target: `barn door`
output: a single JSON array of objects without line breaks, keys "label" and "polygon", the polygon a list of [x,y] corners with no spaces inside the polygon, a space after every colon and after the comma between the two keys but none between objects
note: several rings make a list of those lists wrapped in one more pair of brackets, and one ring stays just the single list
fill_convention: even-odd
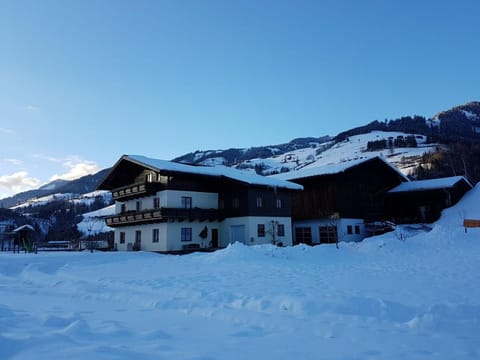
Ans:
[{"label": "barn door", "polygon": [[242,243],[246,243],[245,236],[245,225],[234,225],[230,226],[230,243],[240,242]]}]

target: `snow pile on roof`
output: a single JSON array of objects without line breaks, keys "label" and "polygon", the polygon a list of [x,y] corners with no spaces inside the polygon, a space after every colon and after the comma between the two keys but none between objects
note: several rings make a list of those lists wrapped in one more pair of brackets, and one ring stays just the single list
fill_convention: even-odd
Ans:
[{"label": "snow pile on roof", "polygon": [[85,236],[92,235],[96,235],[102,233],[113,231],[114,229],[107,226],[104,219],[105,216],[113,215],[115,212],[115,205],[111,205],[104,208],[94,211],[82,214],[82,221],[77,224],[77,229]]},{"label": "snow pile on roof", "polygon": [[[440,233],[445,234],[445,229],[458,229],[463,227],[463,219],[471,219],[480,220],[480,182],[471,190],[466,193],[458,203],[451,207],[443,210],[441,217],[435,224],[436,227],[441,229]],[[477,242],[480,238],[480,228],[469,230],[473,232],[478,230],[477,235],[478,233]],[[450,237],[445,237],[451,240],[455,240],[456,236]]]},{"label": "snow pile on roof", "polygon": [[302,169],[296,171],[292,171],[284,173],[273,175],[271,177],[280,179],[285,180],[292,180],[305,178],[309,177],[327,175],[336,174],[344,172],[349,169],[374,159],[378,159],[384,162],[388,166],[394,170],[406,181],[408,181],[408,178],[396,168],[380,156],[373,156],[369,157],[366,157],[354,160],[320,166],[316,166],[314,163]]},{"label": "snow pile on roof", "polygon": [[224,177],[249,184],[291,189],[296,190],[300,190],[304,188],[300,185],[277,179],[262,176],[252,172],[239,170],[223,166],[207,167],[209,166],[195,166],[172,162],[164,160],[154,159],[138,155],[127,155],[122,158],[132,161],[159,171],[163,170],[166,171],[178,172],[218,177]]},{"label": "snow pile on roof", "polygon": [[31,231],[35,231],[35,230],[32,225],[26,224],[14,229],[13,232],[15,233],[25,230]]},{"label": "snow pile on roof", "polygon": [[471,186],[467,179],[462,176],[453,176],[455,177],[450,177],[433,179],[413,181],[407,183],[403,183],[394,188],[389,191],[391,193],[413,191],[417,191],[432,190],[446,188],[451,188],[460,181],[464,181]]}]

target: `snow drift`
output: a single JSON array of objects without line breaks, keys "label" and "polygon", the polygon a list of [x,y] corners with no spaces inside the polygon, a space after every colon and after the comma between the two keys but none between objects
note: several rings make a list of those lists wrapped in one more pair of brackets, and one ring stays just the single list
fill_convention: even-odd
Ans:
[{"label": "snow drift", "polygon": [[304,245],[286,248],[267,246],[250,247],[234,244],[221,251],[180,256],[145,253],[67,253],[27,255],[0,254],[0,358],[5,359],[254,359],[472,359],[480,358],[480,290],[479,285],[480,229],[470,229],[465,233],[462,223],[465,217],[480,218],[480,187],[476,186],[455,206],[444,211],[441,219],[431,227],[401,226],[394,232],[367,239],[361,243],[310,247]]}]

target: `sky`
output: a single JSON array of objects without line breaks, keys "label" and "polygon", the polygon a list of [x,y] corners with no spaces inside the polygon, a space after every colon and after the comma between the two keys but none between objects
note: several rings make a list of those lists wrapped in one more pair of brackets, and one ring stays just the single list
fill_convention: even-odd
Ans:
[{"label": "sky", "polygon": [[40,186],[57,178],[72,179],[111,166],[124,154],[138,154],[166,160],[197,150],[239,148],[284,143],[298,137],[331,135],[376,120],[392,119],[406,115],[433,116],[436,112],[479,99],[480,1],[405,1],[207,0],[143,1],[45,0],[41,1],[0,0],[0,198]]}]

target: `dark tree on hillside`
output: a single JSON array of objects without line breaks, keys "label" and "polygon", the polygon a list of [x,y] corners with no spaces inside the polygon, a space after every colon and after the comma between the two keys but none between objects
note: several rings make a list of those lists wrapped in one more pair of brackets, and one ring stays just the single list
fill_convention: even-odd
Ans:
[{"label": "dark tree on hillside", "polygon": [[416,139],[414,135],[410,135],[406,137],[405,138],[405,143],[406,147],[417,147],[417,143]]},{"label": "dark tree on hillside", "polygon": [[425,165],[416,168],[413,174],[416,179],[425,179],[443,177],[456,176],[460,175],[465,176],[473,185],[480,181],[480,144],[475,142],[458,142],[450,144],[447,148],[438,149],[433,153],[427,153],[422,156],[421,163]]}]

